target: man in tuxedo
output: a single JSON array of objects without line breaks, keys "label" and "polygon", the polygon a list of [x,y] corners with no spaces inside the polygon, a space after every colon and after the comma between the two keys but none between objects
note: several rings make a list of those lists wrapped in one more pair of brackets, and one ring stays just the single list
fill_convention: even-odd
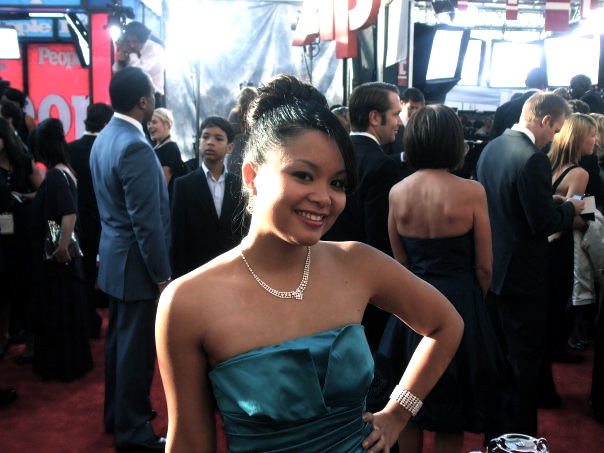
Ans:
[{"label": "man in tuxedo", "polygon": [[231,151],[235,135],[231,124],[224,118],[212,116],[205,119],[200,126],[200,136],[199,149],[201,166],[192,172],[175,180],[172,204],[172,242],[174,275],[177,277],[186,274],[239,244],[249,228],[249,216],[245,214],[245,201],[242,194],[242,184],[239,176],[227,171],[224,164],[225,155]]},{"label": "man in tuxedo", "polygon": [[[402,123],[400,116],[401,109],[397,86],[381,82],[370,82],[358,86],[351,95],[349,105],[349,113],[351,125],[351,137],[356,153],[359,176],[359,183],[355,192],[348,196],[345,209],[324,237],[326,240],[345,241],[353,240],[368,244],[392,256],[387,227],[388,211],[388,199],[390,188],[401,179],[400,169],[382,150],[381,145],[393,142],[397,132]],[[363,322],[371,351],[377,350],[389,314],[371,305],[366,310]]]},{"label": "man in tuxedo", "polygon": [[158,296],[170,280],[170,217],[168,195],[164,176],[158,160],[144,134],[142,125],[151,119],[155,104],[153,84],[148,74],[138,67],[127,67],[114,75],[109,86],[111,103],[116,113],[108,124],[99,134],[93,145],[90,160],[91,171],[102,227],[99,250],[100,264],[98,279],[99,286],[109,297],[109,321],[106,343],[105,395],[104,420],[106,431],[115,433],[115,444],[118,449],[142,451],[165,451],[165,438],[155,435],[149,421],[155,415],[150,402],[150,390],[155,364],[154,323]]},{"label": "man in tuxedo", "polygon": [[400,165],[401,171],[401,179],[410,175],[413,171],[409,167],[405,160],[404,153],[404,144],[403,140],[405,127],[411,116],[418,110],[426,105],[425,98],[421,90],[413,87],[409,87],[404,90],[401,95],[401,111],[400,116],[402,123],[393,142],[383,144],[382,148],[386,154],[390,156],[395,162]]},{"label": "man in tuxedo", "polygon": [[491,130],[490,139],[493,139],[501,135],[506,129],[510,128],[519,121],[524,103],[530,97],[535,93],[539,91],[547,90],[548,86],[547,72],[542,68],[538,67],[530,70],[527,75],[525,82],[527,90],[523,93],[513,98],[509,101],[499,106],[496,110]]},{"label": "man in tuxedo", "polygon": [[524,104],[520,122],[486,145],[478,161],[477,170],[478,179],[486,189],[493,243],[493,276],[490,302],[494,318],[499,319],[502,344],[507,351],[519,392],[515,431],[532,436],[537,436],[537,401],[539,377],[543,366],[550,365],[544,361],[545,347],[545,321],[548,299],[548,235],[561,230],[571,228],[573,219],[583,208],[583,202],[569,199],[553,199],[551,166],[546,155],[540,151],[560,129],[570,112],[567,102],[557,94],[540,92],[530,97]]},{"label": "man in tuxedo", "polygon": [[92,147],[97,135],[111,119],[114,112],[112,107],[104,103],[96,103],[89,106],[85,122],[85,131],[83,136],[69,143],[67,148],[71,166],[77,175],[78,187],[79,239],[84,256],[82,259],[85,281],[86,300],[89,305],[89,322],[90,336],[97,339],[100,334],[102,319],[96,312],[96,307],[107,306],[106,295],[96,288],[97,270],[96,262],[101,232],[101,226],[96,197],[94,193],[89,161]]}]

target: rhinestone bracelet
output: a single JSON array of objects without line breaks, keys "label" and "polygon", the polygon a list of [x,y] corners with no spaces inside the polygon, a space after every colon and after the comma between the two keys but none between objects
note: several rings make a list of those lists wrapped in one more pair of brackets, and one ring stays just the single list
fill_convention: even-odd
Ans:
[{"label": "rhinestone bracelet", "polygon": [[397,385],[390,396],[390,399],[393,399],[398,402],[401,406],[412,414],[412,416],[416,416],[423,404],[423,402],[416,396],[408,390],[403,388],[399,385]]}]

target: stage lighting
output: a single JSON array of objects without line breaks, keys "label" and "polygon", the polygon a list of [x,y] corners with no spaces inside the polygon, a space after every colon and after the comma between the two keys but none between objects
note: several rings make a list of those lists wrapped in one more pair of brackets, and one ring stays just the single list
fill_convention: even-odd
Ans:
[{"label": "stage lighting", "polygon": [[13,27],[4,24],[0,24],[0,59],[20,59],[20,50],[18,40],[18,35],[17,30]]},{"label": "stage lighting", "polygon": [[90,59],[91,57],[90,53],[89,34],[86,28],[79,19],[75,13],[65,13],[64,17],[68,25],[68,28],[75,46],[76,51],[82,67],[88,67],[90,64]]}]

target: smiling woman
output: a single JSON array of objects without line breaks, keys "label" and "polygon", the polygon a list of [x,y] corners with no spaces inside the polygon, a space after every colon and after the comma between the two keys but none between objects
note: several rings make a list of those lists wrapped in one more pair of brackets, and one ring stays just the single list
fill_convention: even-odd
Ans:
[{"label": "smiling woman", "polygon": [[185,174],[186,172],[185,166],[182,160],[180,151],[177,143],[172,140],[171,134],[171,130],[174,123],[174,119],[171,111],[165,108],[158,108],[154,110],[152,118],[147,125],[149,134],[152,140],[155,144],[154,149],[160,162],[168,188],[168,192],[171,200],[173,191],[174,179]]},{"label": "smiling woman", "polygon": [[[356,185],[354,149],[345,130],[319,91],[289,75],[281,75],[259,87],[247,117],[251,131],[243,164],[243,187],[253,206],[250,230],[240,245],[173,282],[162,294],[157,316],[156,333],[159,360],[168,403],[169,417],[168,451],[214,451],[214,405],[222,412],[229,451],[305,451],[372,452],[388,449],[449,362],[460,339],[462,324],[458,314],[437,290],[421,282],[391,258],[363,244],[326,242],[319,240],[344,208],[347,193]],[[401,389],[380,413],[365,413],[365,399],[373,374],[373,361],[360,321],[369,302],[397,315],[425,337],[414,361],[400,382]]]}]

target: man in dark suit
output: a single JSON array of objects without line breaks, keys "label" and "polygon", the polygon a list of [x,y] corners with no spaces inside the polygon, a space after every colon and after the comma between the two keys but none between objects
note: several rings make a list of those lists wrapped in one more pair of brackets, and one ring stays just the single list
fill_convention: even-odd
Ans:
[{"label": "man in dark suit", "polygon": [[230,123],[224,118],[213,116],[205,119],[200,126],[200,135],[199,150],[202,163],[200,167],[190,173],[175,180],[172,204],[172,242],[174,275],[177,277],[186,274],[239,244],[249,228],[249,217],[245,213],[245,201],[242,194],[242,184],[239,176],[227,171],[224,164],[225,156],[233,148],[234,132]]},{"label": "man in dark suit", "polygon": [[390,156],[401,168],[401,180],[414,172],[408,165],[404,156],[404,145],[403,140],[405,127],[410,118],[416,111],[425,106],[426,102],[423,93],[418,89],[410,86],[403,91],[400,98],[402,110],[400,114],[402,124],[399,129],[393,142],[383,144],[382,148],[386,154]]},{"label": "man in dark suit", "polygon": [[546,90],[548,86],[547,72],[542,68],[538,67],[530,70],[527,75],[525,82],[527,90],[523,93],[513,98],[509,101],[499,106],[496,110],[491,131],[490,140],[499,136],[507,129],[511,127],[519,121],[523,105],[528,98],[538,91]]},{"label": "man in dark suit", "polygon": [[[351,125],[351,139],[355,147],[359,176],[359,183],[355,192],[347,198],[346,207],[333,226],[324,237],[326,240],[347,241],[351,240],[366,243],[392,256],[387,227],[388,211],[388,199],[390,188],[401,179],[399,167],[383,152],[381,145],[392,142],[402,122],[399,116],[401,109],[397,86],[380,82],[370,82],[357,87],[350,96],[349,113]],[[373,352],[377,348],[389,315],[371,305],[366,310],[363,322],[369,345]]]},{"label": "man in dark suit", "polygon": [[93,144],[98,134],[110,120],[114,112],[110,105],[103,103],[96,103],[89,106],[85,122],[85,133],[79,138],[68,144],[68,153],[71,165],[77,177],[78,187],[79,240],[84,256],[82,260],[85,279],[86,298],[89,305],[89,325],[91,337],[99,337],[102,320],[96,312],[96,307],[107,306],[106,295],[96,288],[97,270],[96,262],[101,232],[101,226],[96,197],[94,193],[89,161]]},{"label": "man in dark suit", "polygon": [[537,436],[537,401],[539,377],[543,366],[550,364],[544,361],[545,345],[545,318],[548,299],[548,235],[572,226],[573,219],[583,208],[583,201],[557,199],[558,205],[553,200],[551,166],[546,155],[540,151],[560,129],[570,112],[567,102],[558,95],[551,93],[536,93],[525,102],[520,122],[487,144],[478,161],[477,170],[478,179],[485,188],[488,202],[493,244],[493,279],[491,285],[493,311],[501,326],[502,343],[507,350],[519,392],[519,400],[515,431],[532,436]]},{"label": "man in dark suit", "polygon": [[604,100],[600,94],[594,90],[591,79],[587,76],[583,74],[579,74],[572,78],[569,85],[569,93],[573,99],[578,99],[588,104],[590,113],[595,113],[604,114]]},{"label": "man in dark suit", "polygon": [[143,132],[142,124],[150,120],[154,109],[154,91],[150,77],[140,68],[128,67],[113,75],[109,88],[112,107],[116,112],[111,120],[98,136],[93,145],[90,161],[91,172],[101,220],[102,228],[99,250],[100,262],[98,281],[100,288],[109,295],[109,321],[106,343],[106,359],[104,420],[106,431],[115,433],[115,444],[118,449],[142,451],[164,451],[166,438],[156,436],[149,422],[154,415],[150,402],[150,390],[155,364],[154,323],[158,296],[170,280],[170,217],[168,195],[164,176],[158,160]]}]

